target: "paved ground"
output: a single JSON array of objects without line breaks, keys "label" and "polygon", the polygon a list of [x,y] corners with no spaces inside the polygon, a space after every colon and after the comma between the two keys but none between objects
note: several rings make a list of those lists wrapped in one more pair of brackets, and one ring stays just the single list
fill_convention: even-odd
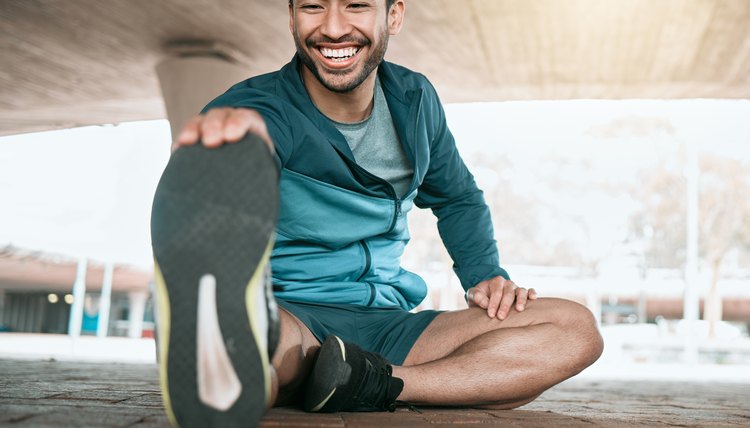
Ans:
[{"label": "paved ground", "polygon": [[[493,425],[533,427],[622,426],[750,426],[750,384],[687,383],[599,382],[572,380],[557,386],[541,396],[537,401],[521,409],[510,411],[489,411],[465,409],[419,409],[419,412],[403,408],[394,413],[354,413],[313,416],[291,408],[275,409],[263,420],[262,427],[403,427],[459,424],[464,427]],[[0,360],[0,426],[27,427],[167,427],[168,423],[160,399],[156,367],[152,365],[102,364],[38,361]]]}]

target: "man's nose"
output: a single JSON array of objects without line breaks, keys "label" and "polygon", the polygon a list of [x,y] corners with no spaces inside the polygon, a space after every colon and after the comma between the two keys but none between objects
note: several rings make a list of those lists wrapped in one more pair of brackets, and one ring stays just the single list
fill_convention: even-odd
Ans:
[{"label": "man's nose", "polygon": [[320,32],[325,36],[333,40],[337,40],[350,32],[351,26],[347,19],[345,12],[335,7],[327,12]]}]

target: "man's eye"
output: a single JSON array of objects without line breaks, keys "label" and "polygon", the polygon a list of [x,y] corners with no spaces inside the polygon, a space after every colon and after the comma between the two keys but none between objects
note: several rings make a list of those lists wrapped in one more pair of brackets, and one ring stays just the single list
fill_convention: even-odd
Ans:
[{"label": "man's eye", "polygon": [[365,3],[354,3],[349,5],[350,8],[359,9],[368,7],[369,5]]}]

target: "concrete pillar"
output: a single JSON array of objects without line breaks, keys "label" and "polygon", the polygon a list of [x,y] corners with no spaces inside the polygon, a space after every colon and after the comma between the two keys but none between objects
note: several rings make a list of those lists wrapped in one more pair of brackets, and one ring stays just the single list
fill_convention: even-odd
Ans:
[{"label": "concrete pillar", "polygon": [[99,313],[97,327],[97,337],[106,337],[108,332],[108,325],[110,316],[111,298],[111,293],[113,278],[114,262],[109,262],[105,264],[99,308]]},{"label": "concrete pillar", "polygon": [[202,42],[177,42],[167,46],[168,56],[155,67],[160,83],[172,134],[172,140],[176,139],[179,131],[188,119],[200,113],[201,109],[211,100],[224,92],[232,85],[250,77],[248,67],[241,65],[249,63],[247,58],[235,48],[218,42]]},{"label": "concrete pillar", "polygon": [[687,228],[686,233],[687,237],[686,256],[685,283],[683,319],[690,322],[698,321],[699,317],[699,311],[700,297],[698,283],[699,225],[699,168],[696,142],[688,138],[686,142],[687,162],[685,171],[687,200],[686,209]]},{"label": "concrete pillar", "polygon": [[81,332],[82,321],[84,306],[85,290],[86,286],[87,260],[85,257],[81,257],[78,261],[76,278],[74,283],[72,292],[73,298],[73,302],[71,306],[69,319],[68,334],[73,337],[79,337]]},{"label": "concrete pillar", "polygon": [[699,318],[700,302],[698,264],[699,250],[699,168],[697,148],[697,142],[691,138],[686,138],[686,146],[687,164],[685,168],[687,201],[686,208],[686,221],[687,225],[686,236],[687,243],[686,248],[685,287],[683,306],[683,318],[687,325],[686,333],[684,339],[684,362],[691,364],[698,364],[698,346],[695,332]]},{"label": "concrete pillar", "polygon": [[129,319],[128,336],[132,338],[141,338],[143,330],[143,322],[148,293],[144,291],[138,291],[134,292],[130,292],[128,296],[129,298]]},{"label": "concrete pillar", "polygon": [[647,294],[645,290],[641,289],[638,294],[637,309],[637,315],[639,323],[647,323]]}]

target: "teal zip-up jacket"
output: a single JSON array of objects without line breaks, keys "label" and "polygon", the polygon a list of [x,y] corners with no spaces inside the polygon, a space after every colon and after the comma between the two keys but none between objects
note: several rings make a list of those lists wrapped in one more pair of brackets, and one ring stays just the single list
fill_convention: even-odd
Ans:
[{"label": "teal zip-up jacket", "polygon": [[406,216],[413,206],[431,209],[437,217],[440,235],[454,262],[454,269],[465,289],[494,276],[509,277],[500,264],[489,211],[482,194],[458,153],[437,94],[425,76],[387,62],[381,63],[378,73],[397,132],[414,171],[412,183],[406,195],[400,197],[388,182],[371,174],[357,164],[344,137],[313,104],[306,91],[299,73],[300,64],[296,56],[279,71],[248,79],[237,84],[207,105],[203,111],[217,107],[242,107],[255,109],[262,115],[275,146],[280,175],[280,211],[271,263],[275,296],[288,301],[351,304],[379,307],[399,306],[408,310],[419,304],[427,294],[426,284],[419,276],[400,267],[400,259],[409,238]]}]

